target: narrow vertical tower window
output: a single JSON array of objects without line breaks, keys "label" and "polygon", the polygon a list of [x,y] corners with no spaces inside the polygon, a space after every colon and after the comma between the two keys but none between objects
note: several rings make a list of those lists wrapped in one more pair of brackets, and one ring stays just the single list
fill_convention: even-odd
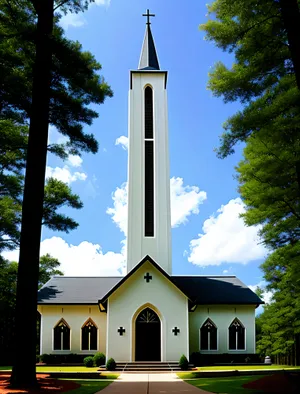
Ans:
[{"label": "narrow vertical tower window", "polygon": [[145,157],[145,237],[154,237],[154,150],[153,127],[153,93],[152,88],[148,86],[145,90]]}]

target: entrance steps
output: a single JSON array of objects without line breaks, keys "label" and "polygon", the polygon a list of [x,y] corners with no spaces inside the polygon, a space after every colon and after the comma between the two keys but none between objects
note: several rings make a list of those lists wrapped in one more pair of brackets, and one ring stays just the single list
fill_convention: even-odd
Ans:
[{"label": "entrance steps", "polygon": [[116,369],[116,371],[121,372],[152,372],[175,372],[180,371],[180,368],[178,362],[150,362],[145,361],[143,362],[117,362]]}]

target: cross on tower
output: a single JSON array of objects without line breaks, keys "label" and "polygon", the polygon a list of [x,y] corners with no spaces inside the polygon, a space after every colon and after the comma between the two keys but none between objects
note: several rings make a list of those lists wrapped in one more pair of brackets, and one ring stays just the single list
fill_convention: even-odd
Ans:
[{"label": "cross on tower", "polygon": [[149,9],[147,9],[147,13],[142,15],[142,16],[146,16],[147,18],[147,20],[146,24],[149,25],[151,24],[150,19],[150,17],[155,17],[155,14],[150,14]]},{"label": "cross on tower", "polygon": [[173,328],[172,332],[173,332],[176,337],[177,335],[180,331],[180,329],[176,327],[174,328]]},{"label": "cross on tower", "polygon": [[123,336],[123,333],[125,333],[125,329],[122,327],[120,327],[117,331],[119,332],[120,336]]},{"label": "cross on tower", "polygon": [[151,279],[152,281],[152,276],[148,273],[144,276],[144,280],[145,279],[148,284]]}]

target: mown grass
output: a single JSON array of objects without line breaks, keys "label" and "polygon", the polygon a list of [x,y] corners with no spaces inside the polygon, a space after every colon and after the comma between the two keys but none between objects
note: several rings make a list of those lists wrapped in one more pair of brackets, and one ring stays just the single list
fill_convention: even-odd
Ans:
[{"label": "mown grass", "polygon": [[[93,372],[97,372],[100,374],[99,378],[106,379],[117,379],[119,375],[118,373],[100,372],[97,370],[100,368],[96,367],[88,368],[84,366],[37,366],[36,369],[37,372],[47,373],[47,372],[51,373],[52,372],[87,372],[85,373]],[[9,366],[0,366],[0,371],[6,370],[11,371],[13,367]]]},{"label": "mown grass", "polygon": [[300,369],[300,366],[296,367],[287,365],[269,365],[265,364],[266,365],[238,365],[214,366],[198,367],[196,368],[200,371],[219,370],[255,370],[274,369]]},{"label": "mown grass", "polygon": [[264,376],[238,376],[236,377],[212,378],[203,378],[195,380],[186,380],[186,382],[200,389],[206,390],[206,391],[214,393],[220,393],[241,394],[258,394],[263,393],[263,391],[247,389],[242,387],[245,383],[254,381],[262,378]]}]

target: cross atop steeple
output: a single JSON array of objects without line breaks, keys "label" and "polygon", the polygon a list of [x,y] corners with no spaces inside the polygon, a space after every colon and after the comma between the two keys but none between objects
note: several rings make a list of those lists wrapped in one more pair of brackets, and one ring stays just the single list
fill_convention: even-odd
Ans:
[{"label": "cross atop steeple", "polygon": [[154,17],[156,15],[150,13],[149,9],[147,9],[147,11],[143,16],[147,17],[146,28],[146,30],[140,58],[138,69],[141,70],[158,70],[160,69],[154,42],[152,34],[150,24],[151,26],[150,17]]},{"label": "cross atop steeple", "polygon": [[150,19],[150,17],[155,17],[155,14],[150,14],[149,9],[147,9],[147,13],[142,15],[142,16],[146,16],[147,18],[147,20],[146,24],[149,25],[151,24]]}]

